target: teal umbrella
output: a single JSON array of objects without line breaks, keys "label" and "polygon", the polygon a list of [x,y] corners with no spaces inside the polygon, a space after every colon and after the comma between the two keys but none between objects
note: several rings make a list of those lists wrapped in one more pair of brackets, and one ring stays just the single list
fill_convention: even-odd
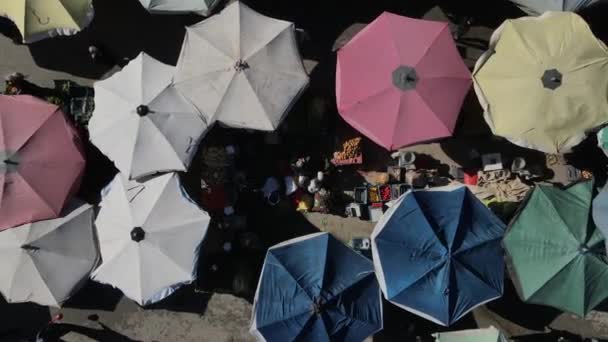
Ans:
[{"label": "teal umbrella", "polygon": [[590,218],[593,184],[591,180],[563,189],[554,186],[538,185],[529,195],[520,211],[512,221],[503,241],[520,297],[526,302],[551,306],[581,316],[585,315],[608,296],[608,260],[604,246],[604,238]]}]

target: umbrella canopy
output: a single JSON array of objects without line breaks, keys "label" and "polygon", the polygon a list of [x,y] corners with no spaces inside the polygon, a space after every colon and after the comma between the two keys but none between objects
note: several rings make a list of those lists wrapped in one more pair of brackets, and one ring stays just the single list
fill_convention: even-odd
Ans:
[{"label": "umbrella canopy", "polygon": [[594,223],[604,236],[604,237],[608,237],[608,186],[605,186],[595,198],[592,203],[592,216]]},{"label": "umbrella canopy", "polygon": [[76,131],[66,119],[63,112],[56,106],[30,96],[0,96],[0,230],[22,224],[44,219],[55,218],[59,215],[65,203],[78,189],[85,165],[85,159],[80,139]]},{"label": "umbrella canopy", "polygon": [[21,33],[24,41],[29,43],[46,38],[58,35],[71,35],[77,33],[90,23],[94,14],[93,9],[92,0],[0,0],[0,16],[4,16],[10,18],[15,24]]},{"label": "umbrella canopy", "polygon": [[437,342],[508,342],[507,338],[498,330],[492,326],[491,327],[482,329],[476,329],[457,331],[449,332],[445,332],[434,334],[435,340]]},{"label": "umbrella canopy", "polygon": [[177,67],[176,87],[206,115],[232,127],[270,131],[275,130],[308,83],[308,77],[304,69],[297,46],[294,27],[292,23],[263,16],[240,2],[233,2],[220,13],[188,28]]},{"label": "umbrella canopy", "polygon": [[96,222],[103,262],[94,272],[92,278],[101,283],[109,284],[122,290],[125,295],[141,305],[151,304],[168,296],[181,285],[189,283],[195,279],[199,247],[206,233],[210,218],[190,199],[181,187],[177,173],[168,173],[159,176],[137,181],[126,181],[123,175],[118,174],[110,184],[103,190],[99,213]]},{"label": "umbrella canopy", "polygon": [[155,14],[167,14],[176,13],[193,12],[204,16],[208,16],[216,5],[221,1],[217,0],[140,0],[142,6],[152,13]]},{"label": "umbrella canopy", "polygon": [[34,302],[42,305],[59,306],[65,301],[84,284],[99,261],[99,253],[93,227],[94,210],[92,206],[79,202],[72,202],[66,209],[60,218],[36,222],[0,232],[0,274],[0,292],[9,303],[24,302]]},{"label": "umbrella canopy", "polygon": [[595,37],[584,20],[574,13],[564,12],[547,12],[541,16],[506,20],[492,35],[490,49],[476,63],[474,74],[475,90],[485,112],[484,116],[494,134],[505,137],[515,144],[549,153],[564,153],[584,139],[587,131],[608,121],[608,78],[604,77],[608,70],[608,51],[605,45]]},{"label": "umbrella canopy", "polygon": [[447,23],[414,19],[385,12],[354,37],[338,53],[336,80],[337,107],[344,120],[378,144],[390,150],[419,142],[445,137],[452,135],[462,104],[471,84],[470,73],[457,51]]},{"label": "umbrella canopy", "polygon": [[526,302],[551,306],[576,314],[582,317],[608,296],[608,288],[604,285],[608,280],[608,262],[604,245],[604,238],[590,219],[591,202],[593,181],[576,184],[564,190],[553,186],[538,185],[531,193],[517,215],[513,220],[505,236],[503,243],[510,261],[519,295]]},{"label": "umbrella canopy", "polygon": [[549,11],[577,11],[599,1],[600,0],[510,0],[525,12],[530,15],[539,15]]},{"label": "umbrella canopy", "polygon": [[147,55],[142,53],[122,70],[105,80],[95,83],[95,109],[89,125],[90,139],[101,151],[112,160],[120,171],[131,178],[136,178],[160,172],[175,171],[186,171],[197,149],[198,144],[208,126],[205,117],[171,85],[175,68],[162,63]]},{"label": "umbrella canopy", "polygon": [[371,261],[349,248],[327,233],[316,233],[293,239],[271,247],[268,251],[256,293],[254,303],[251,332],[261,341],[361,341],[382,328],[382,309],[380,292]]},{"label": "umbrella canopy", "polygon": [[465,187],[439,187],[431,190],[410,192],[400,198],[385,214],[376,226],[372,235],[372,248],[376,273],[385,298],[402,308],[436,323],[447,326],[459,319],[476,307],[501,296],[503,292],[504,264],[500,243],[504,233],[504,224]]}]

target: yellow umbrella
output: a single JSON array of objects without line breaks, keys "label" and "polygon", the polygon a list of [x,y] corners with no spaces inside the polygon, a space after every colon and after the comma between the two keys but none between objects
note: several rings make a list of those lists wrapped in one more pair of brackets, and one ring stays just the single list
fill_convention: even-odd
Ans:
[{"label": "yellow umbrella", "polygon": [[568,12],[547,12],[539,17],[527,17],[505,21],[492,36],[489,50],[477,61],[473,75],[475,91],[485,111],[484,116],[494,134],[505,137],[516,144],[548,153],[564,153],[583,140],[589,130],[608,122],[608,48],[594,36],[587,24],[578,15]]},{"label": "yellow umbrella", "polygon": [[90,23],[93,15],[93,11],[92,0],[0,0],[0,15],[10,18],[15,24],[21,33],[24,42],[32,42],[49,37],[57,35],[68,35],[75,34]]}]

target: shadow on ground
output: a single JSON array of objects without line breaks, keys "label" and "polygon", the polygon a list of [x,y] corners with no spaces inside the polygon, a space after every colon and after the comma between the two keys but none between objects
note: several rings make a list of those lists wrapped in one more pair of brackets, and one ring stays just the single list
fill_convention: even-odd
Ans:
[{"label": "shadow on ground", "polygon": [[121,291],[109,285],[102,284],[89,280],[82,289],[81,289],[63,305],[63,307],[90,310],[115,311],[117,305],[123,296]]},{"label": "shadow on ground", "polygon": [[114,166],[114,164],[104,155],[89,141],[87,137],[83,135],[86,163],[85,171],[78,196],[79,197],[90,203],[98,203],[101,199],[101,191],[114,177],[118,171]]},{"label": "shadow on ground", "polygon": [[562,313],[559,310],[546,306],[525,303],[521,301],[513,284],[508,278],[505,278],[504,293],[502,297],[485,305],[488,310],[507,320],[528,329],[538,331],[543,331],[556,318]]},{"label": "shadow on ground", "polygon": [[142,51],[165,63],[174,65],[177,61],[185,33],[185,26],[193,24],[204,18],[193,15],[151,15],[141,6],[137,0],[94,0],[95,16],[91,24],[81,32],[73,36],[46,39],[29,45],[30,51],[35,61],[40,67],[69,73],[75,75],[90,78],[99,78],[111,69],[113,65],[93,63],[89,57],[88,46],[96,45],[103,51],[107,58],[118,63],[125,58],[131,59],[137,56]]},{"label": "shadow on ground", "polygon": [[212,295],[207,293],[196,293],[194,284],[181,287],[168,297],[156,303],[149,305],[144,308],[146,310],[162,310],[162,309],[175,312],[181,312],[192,313],[202,315],[204,314],[207,306],[207,304]]},{"label": "shadow on ground", "polygon": [[416,337],[420,337],[422,341],[436,341],[431,336],[432,333],[450,330],[455,330],[476,329],[477,325],[472,315],[468,314],[448,328],[433,323],[425,319],[408,312],[383,299],[383,310],[384,329],[373,336],[373,342],[406,341],[416,341]]},{"label": "shadow on ground", "polygon": [[79,325],[64,323],[58,323],[50,326],[45,335],[45,341],[65,341],[61,338],[68,334],[75,334],[85,336],[97,342],[136,342],[139,340],[132,339],[111,329],[106,325],[98,321],[99,329],[81,326]]},{"label": "shadow on ground", "polygon": [[604,43],[608,43],[608,22],[606,19],[606,13],[608,13],[608,1],[602,0],[592,5],[579,11],[580,16],[588,23],[596,37],[603,41]]},{"label": "shadow on ground", "polygon": [[0,341],[22,341],[22,338],[35,335],[37,331],[43,327],[51,318],[49,308],[31,303],[7,304],[0,295]]}]

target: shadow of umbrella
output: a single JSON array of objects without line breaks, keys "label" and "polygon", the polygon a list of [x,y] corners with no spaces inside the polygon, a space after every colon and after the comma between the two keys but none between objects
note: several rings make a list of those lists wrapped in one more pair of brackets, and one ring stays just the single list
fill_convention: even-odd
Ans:
[{"label": "shadow of umbrella", "polygon": [[439,0],[439,6],[447,13],[455,17],[473,17],[475,25],[479,25],[491,28],[497,28],[504,20],[514,18],[525,16],[526,14],[522,11],[514,4],[507,0],[497,0],[489,2],[482,0],[465,0],[456,2],[448,0]]},{"label": "shadow of umbrella", "polygon": [[194,285],[187,285],[181,287],[168,297],[158,302],[144,307],[145,310],[166,310],[174,312],[179,312],[192,313],[202,315],[205,313],[208,302],[212,295],[205,293],[197,293],[194,289]]},{"label": "shadow of umbrella", "polygon": [[580,144],[573,148],[572,152],[565,155],[566,162],[581,170],[590,170],[594,176],[595,182],[595,186],[599,187],[606,183],[608,172],[608,158],[597,145],[597,137],[595,133],[590,133],[588,137]]},{"label": "shadow of umbrella", "polygon": [[24,336],[34,336],[38,330],[51,320],[51,316],[48,307],[44,307],[33,303],[23,303],[9,304],[0,296],[0,328],[0,341],[12,341],[12,338],[17,338],[16,341],[22,341]]},{"label": "shadow of umbrella", "polygon": [[498,137],[456,137],[443,140],[440,145],[445,154],[464,169],[477,169],[481,168],[481,164],[480,155],[491,153],[500,153],[502,159],[503,167],[508,169],[512,160],[517,157],[522,157],[532,166],[546,170],[545,154],[536,150],[526,149],[513,144],[502,138]]},{"label": "shadow of umbrella", "polygon": [[110,70],[114,65],[94,63],[90,58],[88,51],[89,45],[95,45],[101,50],[107,59],[119,64],[124,63],[124,58],[131,59],[137,56],[142,51],[167,64],[176,64],[180,51],[185,32],[185,26],[199,21],[203,18],[195,15],[150,15],[140,4],[137,0],[94,0],[95,16],[90,25],[79,33],[73,36],[63,36],[45,39],[28,46],[37,65],[44,68],[65,72],[78,76],[90,78],[100,78]]},{"label": "shadow of umbrella", "polygon": [[540,305],[524,303],[520,299],[512,282],[505,279],[503,296],[496,300],[486,304],[487,309],[501,317],[509,321],[531,330],[543,330],[562,313],[560,311],[551,307]]},{"label": "shadow of umbrella", "polygon": [[58,323],[51,325],[45,337],[45,341],[64,341],[60,338],[72,332],[81,335],[83,335],[95,341],[102,342],[138,342],[139,340],[132,339],[111,329],[103,323],[98,322],[102,329],[97,329],[66,323]]},{"label": "shadow of umbrella", "polygon": [[80,290],[63,305],[64,308],[70,308],[91,310],[114,311],[116,308],[123,295],[121,291],[109,285],[101,284],[90,280]]},{"label": "shadow of umbrella", "polygon": [[441,326],[404,310],[389,302],[383,299],[383,309],[384,329],[373,336],[373,342],[396,341],[416,341],[415,337],[419,336],[422,341],[436,341],[430,335],[436,332],[457,330],[476,329],[477,325],[471,313],[468,314],[458,321],[448,327]]},{"label": "shadow of umbrella", "polygon": [[113,178],[118,171],[114,166],[115,165],[92,144],[85,135],[82,135],[84,143],[86,162],[85,170],[79,191],[77,196],[90,203],[98,203],[101,199],[101,191]]},{"label": "shadow of umbrella", "polygon": [[605,43],[608,43],[608,21],[606,21],[606,14],[608,11],[608,0],[602,0],[592,5],[581,9],[578,13],[589,25],[595,36],[601,40]]}]

